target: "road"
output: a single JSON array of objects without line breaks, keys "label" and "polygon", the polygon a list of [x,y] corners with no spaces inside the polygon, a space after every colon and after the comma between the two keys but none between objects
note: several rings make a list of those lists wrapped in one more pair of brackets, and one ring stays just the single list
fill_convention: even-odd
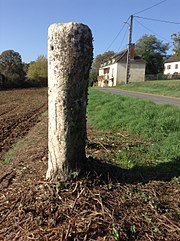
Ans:
[{"label": "road", "polygon": [[104,92],[106,92],[114,94],[118,94],[128,96],[130,97],[141,98],[143,99],[152,101],[158,104],[167,104],[174,105],[179,108],[180,108],[180,98],[173,97],[169,97],[163,96],[152,94],[139,92],[133,91],[122,90],[114,88],[95,88],[98,90]]}]

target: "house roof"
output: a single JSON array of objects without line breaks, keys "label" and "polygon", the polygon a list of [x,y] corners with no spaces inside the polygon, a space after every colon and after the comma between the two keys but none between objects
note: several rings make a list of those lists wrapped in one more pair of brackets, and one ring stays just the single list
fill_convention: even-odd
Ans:
[{"label": "house roof", "polygon": [[[116,63],[123,63],[127,62],[127,57],[128,49],[124,49],[124,50],[116,54],[109,58],[104,60],[101,65],[101,67],[103,67]],[[140,56],[134,55],[133,59],[131,59],[132,64],[133,62],[136,63],[145,63]]]},{"label": "house roof", "polygon": [[126,49],[118,53],[111,57],[113,58],[111,59],[115,59],[115,62],[126,61],[127,59],[127,55],[128,49]]},{"label": "house roof", "polygon": [[176,62],[180,61],[180,57],[177,56],[177,54],[174,54],[171,56],[166,60],[163,62],[166,63]]},{"label": "house roof", "polygon": [[[115,62],[127,62],[127,56],[128,50],[127,49],[119,53],[114,56],[115,58]],[[140,56],[136,55],[135,54],[132,60],[131,58],[131,62],[140,62],[144,63],[144,62]]]}]

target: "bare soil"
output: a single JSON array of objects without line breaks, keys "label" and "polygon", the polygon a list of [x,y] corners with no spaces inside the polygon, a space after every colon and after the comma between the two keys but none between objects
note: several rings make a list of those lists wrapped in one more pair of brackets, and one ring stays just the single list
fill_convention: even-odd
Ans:
[{"label": "bare soil", "polygon": [[12,145],[14,143],[20,138],[26,135],[29,130],[37,123],[39,114],[40,114],[47,110],[47,91],[44,89],[35,90],[28,89],[22,90],[0,91],[0,127],[1,125],[0,134],[0,159],[4,153],[7,152]]},{"label": "bare soil", "polygon": [[[31,89],[27,90],[0,91],[0,121],[1,125],[0,134],[1,141],[0,184],[0,240],[6,241],[17,240],[21,241],[32,240],[44,241],[53,240],[140,240],[144,241],[149,240],[175,241],[180,240],[180,226],[179,222],[180,208],[180,197],[179,180],[175,172],[171,170],[167,173],[163,171],[166,164],[158,167],[140,168],[129,170],[123,170],[112,163],[113,157],[118,148],[124,145],[133,145],[139,141],[136,137],[130,136],[126,133],[107,133],[88,128],[87,157],[86,168],[65,183],[58,182],[54,183],[46,182],[45,177],[47,165],[47,89]],[[23,144],[16,150],[15,156],[9,164],[4,164],[5,157],[20,140]]]}]

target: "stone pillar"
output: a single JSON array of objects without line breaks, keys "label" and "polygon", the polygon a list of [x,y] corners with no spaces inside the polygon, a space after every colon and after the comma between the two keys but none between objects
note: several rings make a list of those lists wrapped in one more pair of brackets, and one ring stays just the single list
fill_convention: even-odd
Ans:
[{"label": "stone pillar", "polygon": [[70,176],[72,172],[80,170],[86,159],[85,153],[86,131],[86,115],[87,95],[89,71],[91,66],[93,51],[91,30],[85,25],[78,23],[59,23],[51,25],[48,30],[48,112],[49,116],[48,131],[48,171],[47,169],[46,179],[51,180],[58,180],[65,181]]}]

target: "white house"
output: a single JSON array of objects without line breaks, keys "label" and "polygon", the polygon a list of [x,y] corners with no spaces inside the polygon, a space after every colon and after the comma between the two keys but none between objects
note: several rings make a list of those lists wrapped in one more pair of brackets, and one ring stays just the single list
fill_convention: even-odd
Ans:
[{"label": "white house", "polygon": [[[102,63],[99,69],[98,84],[99,87],[109,86],[110,87],[115,86],[120,83],[125,83],[126,77],[127,56],[128,50],[126,49],[118,53],[106,60]],[[135,46],[134,44],[131,46],[130,63],[131,61],[130,76],[129,82],[141,82],[145,80],[145,68],[146,64],[145,63],[139,56],[135,56]]]},{"label": "white house", "polygon": [[164,63],[164,75],[180,75],[180,58],[177,58],[179,57],[175,54],[172,55],[172,56],[167,59]]}]

